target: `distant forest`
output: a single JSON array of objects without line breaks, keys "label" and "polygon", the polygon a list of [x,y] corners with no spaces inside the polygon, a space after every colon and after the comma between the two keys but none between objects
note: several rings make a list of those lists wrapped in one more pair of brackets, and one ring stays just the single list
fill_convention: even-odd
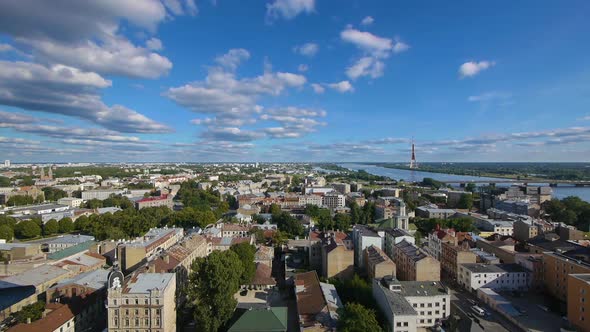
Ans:
[{"label": "distant forest", "polygon": [[[422,171],[460,175],[481,176],[498,177],[518,179],[528,179],[532,180],[536,179],[571,180],[590,180],[590,163],[508,163],[504,162],[474,163],[461,162],[457,163],[419,163],[419,170]],[[373,165],[398,169],[409,169],[408,164],[398,163],[370,163]]]}]

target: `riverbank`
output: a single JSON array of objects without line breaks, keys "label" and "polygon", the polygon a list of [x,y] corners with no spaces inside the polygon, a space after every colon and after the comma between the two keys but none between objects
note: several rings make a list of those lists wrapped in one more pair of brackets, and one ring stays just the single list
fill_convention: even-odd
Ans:
[{"label": "riverbank", "polygon": [[[506,171],[501,172],[485,172],[469,169],[462,168],[461,164],[446,167],[442,169],[426,164],[420,165],[419,169],[412,169],[408,166],[404,164],[371,163],[370,163],[367,164],[386,168],[412,171],[416,171],[439,174],[449,174],[463,176],[486,177],[496,178],[534,183],[549,183],[553,181],[559,181],[564,180],[564,176],[562,175],[558,178],[531,176],[530,175],[516,172],[507,174]],[[565,180],[571,180],[588,181],[590,178],[586,177],[580,177],[571,175],[571,178],[565,178]]]}]

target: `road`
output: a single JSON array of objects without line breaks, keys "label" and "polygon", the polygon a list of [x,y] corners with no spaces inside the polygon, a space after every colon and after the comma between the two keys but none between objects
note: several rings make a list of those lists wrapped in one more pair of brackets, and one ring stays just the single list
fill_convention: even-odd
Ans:
[{"label": "road", "polygon": [[[464,321],[469,320],[473,322],[460,324],[462,332],[466,327],[471,331],[496,331],[500,332],[517,331],[521,331],[521,329],[495,312],[480,301],[473,295],[461,289],[453,289],[451,300],[452,310],[453,314],[459,315]],[[474,301],[480,307],[486,311],[486,316],[484,317],[479,316],[474,313],[471,308],[473,305],[470,301]]]}]

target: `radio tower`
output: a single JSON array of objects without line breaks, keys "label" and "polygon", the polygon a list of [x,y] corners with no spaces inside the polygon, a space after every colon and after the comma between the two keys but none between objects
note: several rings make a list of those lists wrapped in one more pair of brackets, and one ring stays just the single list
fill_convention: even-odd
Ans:
[{"label": "radio tower", "polygon": [[418,165],[416,161],[415,152],[415,147],[413,139],[412,138],[411,150],[411,154],[410,169],[414,169],[418,168]]}]

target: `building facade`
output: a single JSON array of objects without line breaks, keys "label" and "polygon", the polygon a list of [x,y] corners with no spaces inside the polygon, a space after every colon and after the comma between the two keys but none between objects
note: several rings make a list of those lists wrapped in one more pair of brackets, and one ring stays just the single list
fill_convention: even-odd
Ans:
[{"label": "building facade", "polygon": [[428,254],[423,250],[411,243],[403,241],[395,245],[395,253],[394,260],[396,267],[397,279],[405,281],[440,281],[440,262]]}]

